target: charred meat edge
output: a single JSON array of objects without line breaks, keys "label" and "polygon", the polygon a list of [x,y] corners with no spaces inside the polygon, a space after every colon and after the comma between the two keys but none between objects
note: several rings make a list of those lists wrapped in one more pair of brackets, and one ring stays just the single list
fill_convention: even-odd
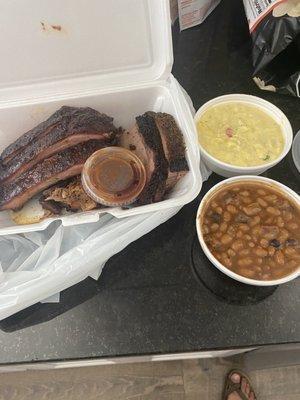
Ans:
[{"label": "charred meat edge", "polygon": [[[47,136],[42,138],[38,138],[35,146],[28,146],[23,149],[22,154],[12,159],[9,164],[0,167],[0,182],[5,183],[10,182],[15,179],[20,175],[30,169],[35,165],[54,154],[77,144],[89,141],[90,140],[99,140],[103,141],[103,145],[113,145],[114,141],[115,133],[87,133],[75,134],[60,141],[46,147],[48,143],[52,143],[51,137],[50,137],[53,131]],[[42,148],[42,151],[38,150]]]},{"label": "charred meat edge", "polygon": [[166,185],[166,190],[168,191],[172,189],[175,185],[189,170],[185,155],[185,146],[182,132],[180,130],[173,116],[169,114],[163,113],[148,112],[147,114],[151,115],[155,119],[158,129],[160,133],[165,156],[168,162],[168,175]]},{"label": "charred meat edge", "polygon": [[35,143],[38,138],[45,137],[55,128],[55,134],[53,137],[53,143],[54,143],[70,135],[88,132],[97,132],[101,133],[114,131],[113,118],[99,112],[89,107],[75,107],[63,106],[49,117],[49,118],[38,125],[34,128],[24,134],[6,148],[1,155],[1,162],[4,166],[11,161],[11,160],[23,151],[26,146],[30,145],[35,146]]},{"label": "charred meat edge", "polygon": [[154,170],[147,185],[137,201],[139,205],[152,203],[161,200],[164,194],[166,181],[168,172],[168,164],[165,157],[159,132],[157,128],[153,117],[146,114],[136,117],[136,120],[139,131],[143,137],[145,144],[154,152]]},{"label": "charred meat edge", "polygon": [[80,174],[86,159],[97,150],[103,147],[102,142],[94,140],[86,143],[76,145],[52,156],[44,160],[40,163],[30,170],[25,172],[21,175],[13,182],[0,186],[0,210],[4,210],[11,209],[16,210],[21,208],[25,202],[37,194],[61,180],[64,180],[76,175]]}]

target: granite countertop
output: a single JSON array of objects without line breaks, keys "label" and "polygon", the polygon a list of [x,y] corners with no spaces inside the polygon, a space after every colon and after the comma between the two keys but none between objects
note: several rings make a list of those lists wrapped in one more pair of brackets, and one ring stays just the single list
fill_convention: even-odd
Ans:
[{"label": "granite countertop", "polygon": [[[99,281],[88,279],[62,293],[60,304],[37,304],[0,323],[0,364],[38,361],[61,360],[199,351],[300,342],[300,280],[298,279],[277,288],[264,299],[258,302],[257,292],[251,292],[249,297],[241,299],[240,304],[214,294],[197,278],[192,266],[192,254],[200,267],[207,262],[195,240],[195,215],[200,199],[210,187],[221,179],[213,174],[203,186],[200,196],[193,202],[185,207],[173,218],[127,248],[108,262]],[[174,28],[174,74],[193,99],[196,108],[213,97],[229,93],[248,93],[260,96],[276,104],[288,115],[295,131],[300,128],[299,99],[260,91],[251,80],[250,41],[241,0],[223,0],[210,17],[200,26],[180,33]],[[289,156],[265,175],[283,182],[299,192],[300,184],[293,172],[291,157]],[[228,282],[220,280],[221,285],[227,286]]]}]

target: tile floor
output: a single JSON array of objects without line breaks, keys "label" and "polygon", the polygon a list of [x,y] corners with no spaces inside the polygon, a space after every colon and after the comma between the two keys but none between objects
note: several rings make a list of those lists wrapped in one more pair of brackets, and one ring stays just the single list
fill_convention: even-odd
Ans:
[{"label": "tile floor", "polygon": [[[234,358],[216,359],[208,359],[147,363],[127,364],[42,371],[13,372],[0,374],[0,400],[100,400],[221,400],[221,396],[225,374],[233,367],[243,367],[243,355]],[[286,367],[266,368],[248,371],[258,396],[258,400],[300,400],[300,365]]]}]

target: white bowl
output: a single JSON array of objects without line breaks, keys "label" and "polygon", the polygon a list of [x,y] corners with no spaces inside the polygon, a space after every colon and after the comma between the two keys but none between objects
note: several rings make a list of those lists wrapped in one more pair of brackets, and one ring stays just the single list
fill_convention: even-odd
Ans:
[{"label": "white bowl", "polygon": [[228,276],[242,283],[257,286],[270,286],[282,284],[292,280],[300,276],[300,266],[297,270],[282,278],[274,280],[265,281],[247,278],[239,275],[227,268],[216,259],[210,251],[205,242],[202,233],[199,218],[206,203],[213,194],[222,187],[237,181],[246,181],[244,180],[262,182],[276,187],[280,190],[284,192],[286,196],[297,202],[300,207],[300,196],[288,187],[274,180],[258,176],[239,176],[227,179],[217,184],[205,194],[198,208],[196,219],[196,226],[199,242],[204,252],[210,261],[222,272]]},{"label": "white bowl", "polygon": [[273,161],[256,166],[246,167],[236,166],[220,161],[211,155],[199,144],[201,154],[204,161],[208,168],[220,175],[226,177],[230,177],[238,175],[259,175],[278,163],[286,156],[291,147],[293,139],[293,133],[291,125],[284,113],[277,107],[271,103],[258,97],[244,94],[231,94],[218,97],[211,100],[204,104],[197,112],[194,117],[194,121],[197,129],[197,123],[205,111],[211,107],[223,103],[237,102],[244,103],[255,106],[263,111],[273,118],[281,127],[285,143],[282,153]]}]

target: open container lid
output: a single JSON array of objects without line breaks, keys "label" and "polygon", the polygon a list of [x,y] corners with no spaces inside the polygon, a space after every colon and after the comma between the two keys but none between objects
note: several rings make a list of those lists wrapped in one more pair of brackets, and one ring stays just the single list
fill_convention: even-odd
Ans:
[{"label": "open container lid", "polygon": [[300,173],[300,129],[295,136],[293,141],[292,150],[292,157],[295,165],[299,173]]},{"label": "open container lid", "polygon": [[30,101],[36,98],[48,97],[83,91],[91,91],[137,84],[158,79],[166,79],[171,72],[172,62],[171,27],[168,0],[37,0],[10,0],[1,3],[0,24],[0,42],[1,52],[0,75],[0,107],[5,106],[7,102]]}]

